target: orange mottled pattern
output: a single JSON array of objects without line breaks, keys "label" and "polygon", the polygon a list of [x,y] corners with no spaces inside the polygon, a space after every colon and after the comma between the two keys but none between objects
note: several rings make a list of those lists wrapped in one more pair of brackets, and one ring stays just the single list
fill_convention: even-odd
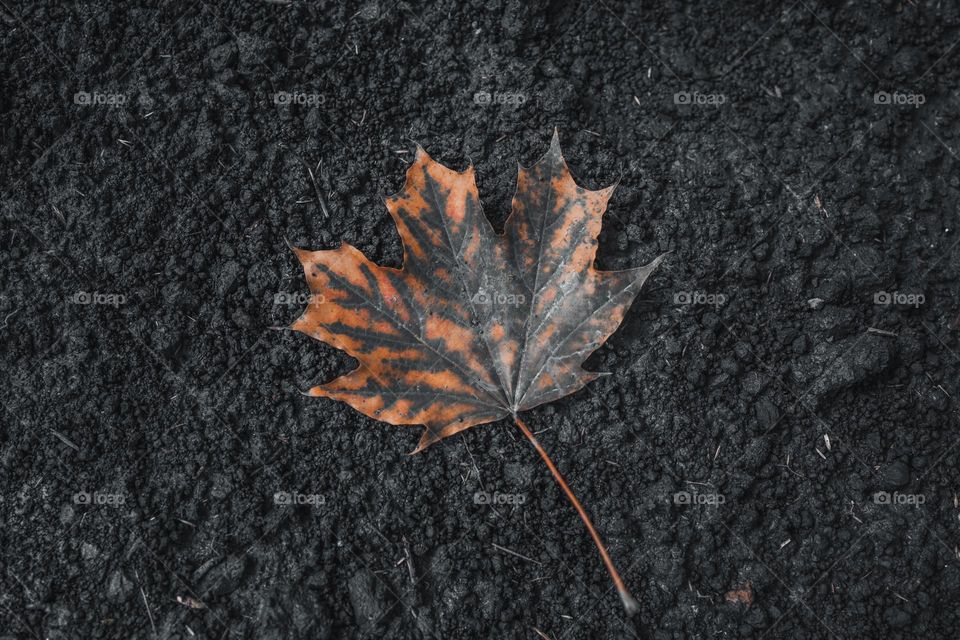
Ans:
[{"label": "orange mottled pattern", "polygon": [[548,152],[532,167],[520,169],[516,191],[503,234],[496,234],[480,207],[473,166],[459,173],[434,161],[419,146],[402,190],[385,201],[405,248],[402,270],[376,265],[350,244],[326,251],[295,250],[314,298],[291,328],[347,352],[359,362],[356,370],[308,390],[308,395],[342,400],[367,416],[390,424],[425,426],[416,451],[473,426],[494,421],[573,393],[603,374],[584,371],[581,363],[615,331],[647,277],[659,263],[660,257],[644,267],[605,273],[593,268],[602,218],[614,188],[591,191],[578,186],[568,170],[555,135]]}]

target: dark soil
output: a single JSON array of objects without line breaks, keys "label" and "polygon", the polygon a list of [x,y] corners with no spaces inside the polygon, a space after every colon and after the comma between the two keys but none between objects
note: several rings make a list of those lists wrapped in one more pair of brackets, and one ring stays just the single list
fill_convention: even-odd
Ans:
[{"label": "dark soil", "polygon": [[[0,638],[791,638],[954,638],[960,619],[960,448],[958,444],[960,219],[960,9],[954,2],[639,3],[407,2],[37,3],[2,1],[2,97],[0,496]],[[420,430],[379,424],[340,404],[297,393],[352,369],[350,357],[298,334],[278,330],[300,314],[306,284],[285,240],[314,250],[349,242],[380,263],[399,266],[402,249],[381,197],[400,188],[416,141],[452,168],[475,163],[482,200],[496,227],[508,215],[518,160],[527,165],[544,152],[555,126],[580,184],[594,189],[620,179],[601,237],[601,268],[637,267],[670,250],[618,333],[587,364],[614,375],[525,416],[589,510],[643,611],[628,621],[584,527],[529,444],[508,421],[475,428],[411,458]],[[479,491],[523,495],[523,504],[477,504]],[[749,582],[750,605],[726,600]],[[277,504],[286,491],[304,505]]]}]

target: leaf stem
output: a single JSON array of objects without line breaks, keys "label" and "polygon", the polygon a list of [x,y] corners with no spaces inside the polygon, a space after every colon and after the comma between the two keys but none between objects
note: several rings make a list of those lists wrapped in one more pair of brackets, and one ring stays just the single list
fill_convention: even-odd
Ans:
[{"label": "leaf stem", "polygon": [[619,594],[627,614],[631,616],[639,611],[639,604],[630,593],[616,569],[603,542],[582,505],[576,497],[551,459],[524,422],[514,414],[513,418],[516,424],[533,446],[544,461],[568,499],[577,511],[590,533],[614,584]]}]

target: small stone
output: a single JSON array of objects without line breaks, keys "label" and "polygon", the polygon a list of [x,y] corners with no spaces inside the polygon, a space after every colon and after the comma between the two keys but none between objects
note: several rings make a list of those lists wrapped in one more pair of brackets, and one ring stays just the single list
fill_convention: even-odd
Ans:
[{"label": "small stone", "polygon": [[748,371],[742,380],[741,388],[746,395],[752,398],[761,392],[765,388],[769,381],[767,377],[762,375],[756,371]]},{"label": "small stone", "polygon": [[792,341],[791,348],[795,354],[800,355],[807,353],[809,346],[809,341],[807,337],[803,335],[797,337]]},{"label": "small stone", "polygon": [[216,288],[219,295],[224,296],[231,292],[235,285],[240,272],[240,267],[238,263],[232,260],[227,262],[219,269],[216,280]]},{"label": "small stone", "polygon": [[220,71],[233,66],[236,62],[238,53],[235,45],[231,40],[210,50],[207,57],[209,62],[214,70]]},{"label": "small stone", "polygon": [[95,546],[87,542],[83,542],[81,546],[81,554],[83,559],[87,561],[93,560],[99,556],[99,549]]},{"label": "small stone", "polygon": [[885,611],[884,618],[889,625],[895,627],[904,627],[911,623],[912,618],[909,613],[898,607],[890,607]]},{"label": "small stone", "polygon": [[759,426],[764,430],[768,429],[775,425],[780,418],[779,412],[777,408],[770,399],[766,397],[761,397],[754,406],[754,410]]},{"label": "small stone", "polygon": [[882,477],[885,487],[892,488],[898,488],[906,486],[910,482],[911,472],[909,465],[902,461],[897,461],[887,465],[882,471]]},{"label": "small stone", "polygon": [[235,556],[229,556],[224,558],[204,575],[199,585],[199,592],[203,598],[223,596],[233,592],[239,587],[246,568],[243,558]]},{"label": "small stone", "polygon": [[122,600],[132,593],[135,584],[120,570],[116,570],[109,577],[106,590],[106,595],[108,599],[116,601]]},{"label": "small stone", "polygon": [[226,474],[220,473],[216,473],[211,477],[210,496],[216,500],[222,500],[228,497],[233,492],[233,486]]},{"label": "small stone", "polygon": [[387,610],[388,606],[377,580],[367,569],[359,571],[348,580],[348,590],[356,621],[359,627],[367,632],[372,631]]}]

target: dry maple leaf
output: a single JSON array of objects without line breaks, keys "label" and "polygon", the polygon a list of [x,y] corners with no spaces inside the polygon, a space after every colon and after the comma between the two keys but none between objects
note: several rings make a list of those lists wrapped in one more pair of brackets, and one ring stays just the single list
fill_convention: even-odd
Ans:
[{"label": "dry maple leaf", "polygon": [[425,430],[414,453],[468,428],[510,416],[539,453],[589,529],[627,610],[632,614],[639,607],[623,583],[589,517],[535,437],[516,414],[573,393],[603,374],[585,371],[580,365],[616,330],[637,293],[663,256],[643,267],[619,271],[597,271],[594,265],[601,219],[614,187],[591,192],[576,185],[562,156],[556,131],[548,152],[531,168],[520,168],[512,209],[503,234],[496,234],[481,209],[473,166],[459,173],[434,162],[419,145],[403,190],[385,200],[404,245],[402,269],[377,266],[351,245],[320,251],[295,250],[313,295],[307,310],[290,327],[345,351],[359,361],[357,369],[306,393],[341,400],[369,417],[395,425],[425,425]]}]

